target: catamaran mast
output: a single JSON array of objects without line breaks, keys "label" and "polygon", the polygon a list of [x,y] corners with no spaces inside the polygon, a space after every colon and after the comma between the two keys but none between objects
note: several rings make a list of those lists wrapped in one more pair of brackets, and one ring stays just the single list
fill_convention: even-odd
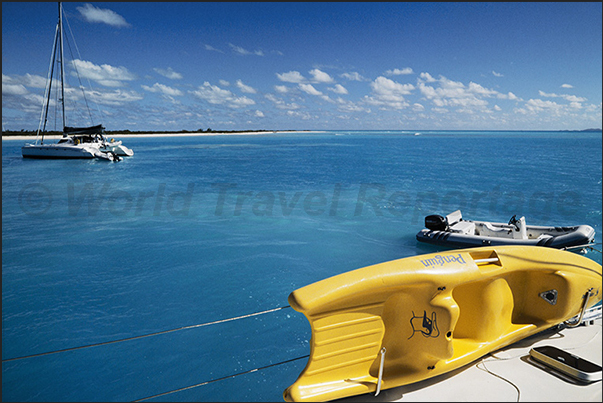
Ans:
[{"label": "catamaran mast", "polygon": [[[58,96],[62,111],[63,136],[67,136],[70,134],[84,133],[93,134],[102,134],[103,127],[100,125],[88,127],[76,128],[67,127],[67,119],[65,111],[65,73],[64,46],[63,35],[63,19],[62,2],[58,2],[59,19],[56,26],[55,34],[52,51],[46,90],[44,98],[45,100],[42,110],[36,138],[36,145],[41,132],[41,143],[43,144],[48,118],[48,114],[50,102],[55,67],[55,63],[60,64],[58,73],[61,86]],[[83,95],[87,108],[88,105],[84,91]],[[92,123],[92,117],[88,107],[88,113]]]},{"label": "catamaran mast", "polygon": [[64,101],[64,65],[63,42],[63,35],[62,12],[62,4],[63,3],[59,2],[59,33],[60,55],[60,70],[61,94],[60,98],[62,109],[62,118],[63,128],[67,127],[66,126],[65,106]]},{"label": "catamaran mast", "polygon": [[[62,36],[60,29],[61,29],[61,25],[60,20],[56,26],[50,62],[49,71],[47,79],[47,85],[45,93],[45,104],[42,110],[40,118],[40,122],[37,133],[38,137],[41,133],[41,144],[43,144],[44,138],[44,134],[46,130],[46,126],[48,119],[48,111],[50,103],[50,98],[52,90],[52,84],[54,73],[54,68],[56,57],[58,37]],[[59,21],[61,18],[61,13],[60,2],[59,5]],[[37,142],[37,136],[36,138],[36,144]]]},{"label": "catamaran mast", "polygon": [[[59,25],[57,24],[55,31],[55,35],[53,43],[53,49],[51,54],[51,58],[47,80],[47,84],[45,92],[45,105],[43,108],[37,133],[38,137],[42,133],[41,144],[43,144],[44,136],[44,132],[46,131],[46,127],[48,116],[48,111],[50,102],[50,98],[52,86],[52,78],[54,74],[54,67],[57,45],[57,39],[58,35]],[[36,138],[36,144],[37,142],[37,137]]]}]

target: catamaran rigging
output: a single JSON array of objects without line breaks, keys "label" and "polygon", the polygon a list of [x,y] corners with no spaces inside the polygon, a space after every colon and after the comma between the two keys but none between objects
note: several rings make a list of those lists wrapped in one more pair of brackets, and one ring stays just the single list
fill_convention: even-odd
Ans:
[{"label": "catamaran rigging", "polygon": [[[63,159],[89,159],[94,158],[115,161],[121,160],[120,156],[132,156],[134,151],[122,145],[121,141],[107,140],[103,134],[104,126],[100,125],[94,125],[86,127],[68,127],[65,106],[65,73],[63,11],[61,1],[58,6],[59,19],[56,27],[52,52],[40,121],[36,135],[36,140],[34,144],[27,143],[22,148],[22,154],[24,158]],[[48,121],[49,107],[51,103],[51,98],[53,79],[55,72],[55,64],[57,64],[60,85],[57,103],[61,109],[63,137],[55,144],[44,144],[44,137]],[[80,85],[88,111],[88,115],[92,118],[82,86]],[[77,68],[74,62],[73,67],[79,79]]]}]

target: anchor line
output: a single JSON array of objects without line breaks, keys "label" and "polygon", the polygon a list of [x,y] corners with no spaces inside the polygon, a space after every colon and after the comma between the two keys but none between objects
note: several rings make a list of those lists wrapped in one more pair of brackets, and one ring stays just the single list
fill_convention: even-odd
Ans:
[{"label": "anchor line", "polygon": [[7,362],[31,358],[77,350],[130,341],[179,331],[202,327],[234,321],[274,312],[290,307],[289,305],[281,307],[253,313],[225,319],[193,325],[186,326],[147,334],[109,341],[68,348],[23,356],[5,359],[2,359],[2,363]]},{"label": "anchor line", "polygon": [[206,381],[193,385],[158,394],[135,400],[133,402],[139,402],[151,399],[168,395],[174,393],[180,392],[186,390],[192,389],[198,387],[204,386],[211,383],[217,382],[231,378],[233,378],[273,367],[285,364],[302,359],[309,357],[310,354],[306,355],[284,361],[264,366],[238,373]]}]

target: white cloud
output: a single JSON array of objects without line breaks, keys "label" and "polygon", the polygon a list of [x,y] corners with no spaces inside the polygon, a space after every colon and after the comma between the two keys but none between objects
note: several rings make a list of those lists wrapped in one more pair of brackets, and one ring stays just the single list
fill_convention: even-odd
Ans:
[{"label": "white cloud", "polygon": [[462,93],[465,87],[462,83],[458,81],[454,81],[442,76],[440,76],[439,83],[440,81],[440,86],[448,93],[452,95],[454,95]]},{"label": "white cloud", "polygon": [[365,96],[364,101],[370,104],[379,106],[388,109],[400,109],[409,106],[404,97],[404,95],[409,95],[416,88],[411,84],[401,84],[387,78],[380,76],[370,84],[374,97],[370,96]]},{"label": "white cloud", "polygon": [[277,109],[288,110],[295,110],[300,108],[299,104],[294,103],[288,104],[281,99],[277,97],[272,94],[266,94],[265,97],[269,100],[274,103],[274,104]]},{"label": "white cloud", "polygon": [[176,72],[170,67],[166,68],[168,69],[154,68],[154,71],[163,76],[170,79],[181,79],[183,78],[182,74]]},{"label": "white cloud", "polygon": [[570,102],[584,102],[587,100],[586,98],[578,97],[574,95],[561,94],[551,93],[546,93],[540,90],[539,91],[539,95],[543,97],[558,98],[562,98]]},{"label": "white cloud", "polygon": [[419,75],[420,79],[426,82],[433,82],[437,81],[436,79],[432,77],[429,73],[423,72]]},{"label": "white cloud", "polygon": [[595,114],[598,121],[599,123],[601,120],[602,112],[602,108],[603,104],[601,103],[597,104],[599,105],[591,104],[589,105],[585,108],[587,112]]},{"label": "white cloud", "polygon": [[26,87],[35,88],[45,88],[47,83],[47,79],[41,76],[29,74],[28,73],[23,76],[12,76],[2,75],[2,80],[3,84],[22,85]]},{"label": "white cloud", "polygon": [[190,92],[195,96],[208,102],[215,105],[225,105],[232,108],[239,108],[255,104],[255,101],[244,96],[242,97],[236,97],[231,91],[222,89],[220,87],[212,85],[208,82],[204,82],[203,86],[199,86],[197,90]]},{"label": "white cloud", "polygon": [[510,92],[508,92],[508,94],[497,93],[497,95],[496,95],[498,99],[505,99],[517,101],[521,100],[521,99],[517,97],[514,93]]},{"label": "white cloud", "polygon": [[246,93],[253,94],[257,93],[257,90],[250,86],[246,85],[239,79],[236,83],[237,86],[242,92]]},{"label": "white cloud", "polygon": [[480,109],[485,112],[488,102],[482,98],[488,98],[494,96],[498,98],[503,99],[507,97],[494,90],[491,90],[473,82],[470,82],[469,86],[465,86],[463,83],[447,79],[441,75],[439,80],[434,80],[439,87],[430,86],[419,80],[419,89],[422,95],[429,100],[431,100],[436,107],[452,107],[463,108],[458,110],[460,112],[470,112],[474,108]]},{"label": "white cloud", "polygon": [[470,82],[469,86],[468,91],[473,93],[488,97],[494,95],[498,94],[498,92],[496,91],[487,89],[480,85],[473,82]]},{"label": "white cloud", "polygon": [[344,73],[339,76],[343,78],[344,78],[351,81],[366,81],[368,80],[357,72],[352,72],[350,73]]},{"label": "white cloud", "polygon": [[310,84],[299,83],[298,86],[302,91],[310,95],[317,96],[321,97],[325,101],[333,103],[334,101],[329,98],[329,96],[325,95],[320,91],[315,88]]},{"label": "white cloud", "polygon": [[574,95],[564,95],[563,98],[570,102],[584,102],[587,100],[586,98],[578,97]]},{"label": "white cloud", "polygon": [[230,86],[230,82],[222,79],[219,80],[220,85],[225,86]]},{"label": "white cloud", "polygon": [[413,111],[418,112],[422,112],[426,109],[425,108],[422,104],[416,103],[415,102],[412,106]]},{"label": "white cloud", "polygon": [[122,16],[109,9],[105,9],[97,8],[87,2],[83,7],[76,7],[79,12],[88,22],[97,23],[104,23],[112,26],[119,27],[126,27],[130,26]]},{"label": "white cloud", "polygon": [[299,88],[304,92],[305,92],[310,95],[319,96],[323,95],[323,93],[317,90],[310,84],[299,84]]},{"label": "white cloud", "polygon": [[164,95],[172,97],[175,96],[181,96],[184,94],[180,90],[158,83],[156,83],[151,87],[144,85],[140,86],[145,90],[154,93],[160,93]]},{"label": "white cloud", "polygon": [[353,112],[364,112],[369,113],[371,109],[366,109],[353,102],[344,100],[340,96],[336,101],[337,105],[337,109],[342,112],[352,113]]},{"label": "white cloud", "polygon": [[561,88],[566,88],[570,89],[575,88],[572,85],[568,84],[563,84],[562,83]]},{"label": "white cloud", "polygon": [[[561,104],[550,100],[534,99],[530,99],[525,103],[523,108],[516,108],[514,112],[525,115],[545,114],[548,118],[565,116],[563,117],[576,117],[575,113],[580,110],[586,113],[596,112],[596,105],[589,105],[583,106],[581,102],[572,100],[572,96],[556,95],[558,97],[569,100],[569,104]],[[550,97],[557,94],[550,94],[542,93]],[[599,123],[600,121],[600,109],[598,115]]]},{"label": "white cloud", "polygon": [[4,80],[3,79],[2,86],[2,94],[3,96],[8,95],[25,95],[29,93],[29,92],[24,85],[20,84],[9,84],[4,82]]},{"label": "white cloud", "polygon": [[413,72],[412,68],[408,67],[401,69],[396,68],[392,70],[388,70],[385,74],[390,75],[404,75],[413,74]]},{"label": "white cloud", "polygon": [[254,116],[262,118],[265,117],[264,113],[262,111],[258,110],[256,110],[254,114]]},{"label": "white cloud", "polygon": [[333,78],[328,74],[318,69],[314,69],[308,72],[313,76],[311,77],[313,77],[311,81],[315,83],[330,83],[334,82]]},{"label": "white cloud", "polygon": [[[5,109],[12,109],[20,112],[29,113],[34,113],[36,117],[39,114],[41,105],[44,101],[42,95],[30,92],[27,88],[32,83],[37,81],[36,77],[28,74],[24,76],[10,76],[2,74],[2,91],[3,113],[3,123],[6,120]],[[50,105],[55,105],[54,99],[50,98]]]},{"label": "white cloud", "polygon": [[415,87],[411,84],[401,84],[394,81],[390,79],[380,76],[371,83],[371,87],[374,92],[378,94],[387,96],[392,95],[406,95],[410,94]]},{"label": "white cloud", "polygon": [[287,93],[289,91],[288,87],[287,87],[283,85],[275,85],[274,87],[275,91],[276,91],[283,94]]},{"label": "white cloud", "polygon": [[74,59],[73,63],[77,69],[81,77],[93,80],[104,86],[111,87],[115,87],[123,85],[123,81],[130,81],[136,79],[136,76],[130,72],[124,67],[115,67],[107,64],[97,65],[91,62]]},{"label": "white cloud", "polygon": [[562,106],[552,101],[544,101],[540,99],[531,99],[526,102],[525,106],[528,111],[534,113],[541,112],[545,110],[553,111],[557,112],[561,110]]},{"label": "white cloud", "polygon": [[127,103],[138,101],[144,98],[141,95],[134,91],[128,91],[117,89],[118,90],[106,91],[87,91],[86,94],[95,102],[106,105],[119,106],[123,105]]},{"label": "white cloud", "polygon": [[229,43],[229,45],[234,53],[241,55],[251,55],[264,56],[264,53],[260,50],[256,50],[252,52],[245,49],[239,46],[237,46],[231,43]]},{"label": "white cloud", "polygon": [[313,116],[306,112],[288,111],[286,112],[287,116],[295,118],[299,118],[303,120],[309,120],[316,119],[319,117],[317,116]]},{"label": "white cloud", "polygon": [[331,91],[332,91],[337,94],[348,94],[348,92],[346,88],[339,84],[337,84],[333,87],[326,88]]},{"label": "white cloud", "polygon": [[208,44],[205,44],[204,46],[205,50],[218,52],[219,53],[224,53],[224,51],[217,49],[212,46]]},{"label": "white cloud", "polygon": [[305,78],[297,71],[289,71],[291,72],[283,73],[282,74],[276,73],[277,77],[280,81],[292,83],[301,83],[305,81]]},{"label": "white cloud", "polygon": [[546,93],[540,90],[539,91],[539,95],[543,97],[558,97],[559,95],[552,93]]},{"label": "white cloud", "polygon": [[503,77],[503,74],[495,72],[496,71],[492,71],[492,74],[496,77]]}]

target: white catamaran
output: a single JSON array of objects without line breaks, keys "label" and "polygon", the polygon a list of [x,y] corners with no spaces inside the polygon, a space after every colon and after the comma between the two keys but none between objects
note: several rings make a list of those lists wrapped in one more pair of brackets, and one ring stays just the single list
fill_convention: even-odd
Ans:
[{"label": "white catamaran", "polygon": [[[59,1],[59,17],[56,29],[43,106],[35,143],[26,143],[22,148],[22,157],[27,158],[50,159],[91,159],[95,158],[112,161],[117,161],[121,160],[120,156],[132,156],[134,151],[122,145],[120,141],[108,141],[103,134],[103,125],[97,125],[86,127],[67,127],[64,98],[64,80],[65,74],[63,50],[63,16],[62,5]],[[48,116],[54,68],[57,63],[60,80],[59,99],[62,111],[63,137],[56,143],[44,143],[44,137]]]}]

